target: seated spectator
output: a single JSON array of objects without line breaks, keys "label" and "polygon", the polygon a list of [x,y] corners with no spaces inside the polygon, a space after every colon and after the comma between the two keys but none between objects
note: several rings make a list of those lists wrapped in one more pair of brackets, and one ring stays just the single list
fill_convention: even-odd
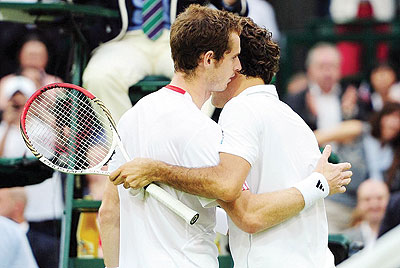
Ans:
[{"label": "seated spectator", "polygon": [[34,258],[26,236],[17,223],[14,222],[6,217],[0,216],[0,258],[1,262],[0,267],[22,267],[37,268],[38,266]]},{"label": "seated spectator", "polygon": [[2,120],[0,124],[0,157],[7,158],[17,158],[27,154],[32,155],[30,151],[25,144],[20,133],[19,126],[19,121],[24,105],[29,97],[35,92],[35,85],[30,79],[20,76],[14,76],[9,78],[4,82],[2,91],[5,103],[4,111],[2,116]]},{"label": "seated spectator", "polygon": [[16,73],[10,74],[4,77],[0,81],[0,110],[4,109],[5,103],[4,99],[3,90],[4,86],[8,79],[14,76],[19,75],[26,75],[34,81],[37,89],[47,84],[54,82],[62,82],[61,78],[46,73],[46,68],[48,61],[48,51],[45,43],[40,40],[36,37],[32,36],[28,36],[27,40],[23,44],[19,52],[18,57],[19,65],[19,69]]},{"label": "seated spectator", "polygon": [[[43,249],[42,245],[54,245],[39,253],[46,258],[46,263],[50,262],[50,265],[41,265],[41,268],[48,267],[57,267],[59,256],[58,248],[59,249],[61,226],[61,217],[63,213],[62,187],[60,173],[54,172],[53,177],[42,182],[42,183],[25,187],[28,199],[28,201],[25,212],[25,217],[29,224],[30,228],[35,234],[39,233],[38,237],[31,240],[34,252],[38,247]],[[32,152],[26,147],[19,130],[19,119],[24,105],[29,97],[36,91],[32,81],[25,77],[19,76],[14,76],[7,79],[3,92],[2,92],[7,100],[3,116],[3,120],[0,124],[0,157],[7,158],[18,158],[27,155],[33,157]],[[52,242],[48,242],[48,237]],[[41,263],[38,258],[39,265]],[[35,255],[40,254],[35,252]]]},{"label": "seated spectator", "polygon": [[[230,0],[213,0],[209,2],[203,0],[189,1],[185,0],[171,1],[158,1],[160,2],[156,10],[143,10],[144,1],[135,1],[127,0],[125,1],[119,1],[122,21],[122,29],[118,36],[112,40],[101,45],[95,49],[83,74],[83,87],[90,91],[99,98],[103,100],[105,104],[110,110],[114,119],[118,122],[120,116],[132,106],[128,93],[130,87],[148,75],[160,75],[168,77],[172,77],[174,70],[173,62],[171,58],[169,39],[169,29],[176,16],[191,4],[196,3],[205,5],[209,3],[220,9],[226,9],[242,15],[247,15],[248,11],[247,6],[245,1]],[[161,16],[160,21],[153,21],[155,26],[151,31],[147,31],[151,24],[146,18],[150,16],[142,16],[142,12],[152,14],[157,11],[164,16]]]},{"label": "seated spectator", "polygon": [[352,216],[352,221],[349,229],[345,230],[344,233],[354,244],[357,244],[357,249],[369,249],[373,247],[378,237],[379,230],[384,216],[389,197],[389,191],[387,185],[382,181],[371,179],[367,179],[358,186],[357,193],[357,204]]},{"label": "seated spectator", "polygon": [[27,198],[25,190],[23,187],[16,187],[12,188],[4,188],[0,189],[0,215],[8,218],[19,224],[20,228],[27,236],[36,261],[40,268],[47,267],[58,267],[58,258],[53,258],[54,254],[58,254],[59,245],[58,245],[56,240],[52,239],[52,237],[37,231],[31,228],[25,218],[24,213],[27,202]]},{"label": "seated spectator", "polygon": [[[362,118],[365,111],[358,106],[358,95],[347,91],[353,88],[346,89],[342,98],[342,89],[340,83],[341,76],[340,69],[341,55],[334,45],[327,43],[318,43],[308,51],[305,65],[307,70],[308,84],[307,90],[302,90],[298,93],[293,95],[288,94],[284,101],[305,120],[312,130],[319,129],[326,129],[336,125],[344,119]],[[344,114],[342,107],[346,107]]]},{"label": "seated spectator", "polygon": [[400,130],[400,103],[386,103],[382,110],[373,117],[371,121],[371,134],[365,142],[366,152],[366,157],[369,169],[370,176],[374,178],[386,181],[391,192],[400,190],[399,163]]},{"label": "seated spectator", "polygon": [[400,86],[397,82],[397,76],[395,71],[393,67],[385,63],[376,65],[371,72],[370,77],[370,81],[373,91],[371,99],[373,110],[377,111],[381,110],[385,103],[390,102],[400,102]]},{"label": "seated spectator", "polygon": [[24,187],[27,194],[28,200],[24,215],[29,224],[31,236],[30,239],[31,245],[39,264],[41,268],[48,268],[57,267],[59,261],[60,251],[61,223],[61,219],[64,207],[63,198],[62,178],[60,172],[54,172],[52,177],[46,180],[41,183]]},{"label": "seated spectator", "polygon": [[[359,185],[369,177],[387,182],[392,181],[399,182],[400,180],[391,178],[389,174],[400,174],[395,172],[389,172],[392,168],[398,170],[399,166],[394,152],[398,150],[397,147],[400,137],[400,104],[394,103],[387,103],[383,109],[372,118],[370,124],[357,120],[351,120],[345,121],[333,128],[326,130],[318,130],[314,131],[319,144],[322,145],[328,142],[337,142],[337,148],[336,153],[341,161],[347,161],[352,163],[352,169],[353,173],[352,180],[344,194],[330,197],[325,201],[329,227],[331,233],[340,233],[347,227],[350,222],[350,217],[352,210],[356,204],[356,192]],[[389,190],[393,191],[393,187]]]},{"label": "seated spectator", "polygon": [[[3,92],[5,104],[5,108],[0,119],[0,158],[4,158],[2,162],[0,177],[1,178],[0,187],[23,186],[41,182],[54,172],[46,166],[37,160],[37,161],[22,159],[23,156],[34,158],[34,157],[23,141],[19,128],[20,116],[27,100],[35,91],[35,84],[29,79],[22,76],[12,76],[4,83]],[[12,161],[14,158],[22,158],[17,162]],[[34,172],[33,175],[28,172]]]}]

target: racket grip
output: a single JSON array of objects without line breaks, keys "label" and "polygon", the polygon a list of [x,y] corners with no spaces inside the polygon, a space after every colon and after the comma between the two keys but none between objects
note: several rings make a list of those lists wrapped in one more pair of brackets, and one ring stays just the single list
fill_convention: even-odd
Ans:
[{"label": "racket grip", "polygon": [[193,225],[198,220],[199,216],[199,214],[195,211],[188,207],[184,204],[172,196],[170,194],[160,187],[153,183],[151,184],[150,184],[145,188],[148,193],[175,213],[179,216],[184,219],[187,224]]}]

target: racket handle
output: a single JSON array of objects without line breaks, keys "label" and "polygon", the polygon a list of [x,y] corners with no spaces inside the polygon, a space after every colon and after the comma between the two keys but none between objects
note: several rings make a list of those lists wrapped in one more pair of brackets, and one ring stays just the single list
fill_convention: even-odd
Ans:
[{"label": "racket handle", "polygon": [[170,194],[160,187],[153,183],[148,185],[145,189],[147,192],[160,202],[162,203],[171,210],[179,216],[184,219],[187,224],[193,225],[198,220],[199,216],[199,214],[195,211],[188,207],[180,201],[175,198],[172,196]]},{"label": "racket handle", "polygon": [[[147,192],[160,202],[162,203],[176,214],[185,220],[186,223],[193,225],[199,219],[199,214],[195,211],[191,209],[181,202],[172,196],[167,192],[163,189],[157,185],[152,183],[145,187],[144,187]],[[123,156],[127,162],[130,161],[129,155],[127,154],[121,141],[117,140],[118,145],[122,152]],[[130,189],[130,193],[133,195],[137,195],[141,190],[136,190]]]}]

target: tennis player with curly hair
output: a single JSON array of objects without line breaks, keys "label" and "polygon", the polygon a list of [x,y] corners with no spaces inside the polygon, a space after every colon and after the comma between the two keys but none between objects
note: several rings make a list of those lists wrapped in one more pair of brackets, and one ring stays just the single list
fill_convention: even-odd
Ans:
[{"label": "tennis player with curly hair", "polygon": [[[170,185],[177,189],[193,194],[218,199],[219,204],[230,216],[229,226],[231,250],[236,267],[334,267],[333,255],[328,248],[328,231],[323,198],[329,194],[342,193],[351,179],[350,163],[343,163],[335,165],[327,163],[331,147],[325,148],[322,158],[314,134],[301,118],[288,106],[279,100],[277,92],[273,85],[268,85],[278,69],[280,49],[267,30],[259,27],[250,18],[245,18],[240,21],[243,28],[240,37],[241,52],[239,56],[242,67],[236,74],[225,91],[212,92],[212,102],[217,107],[224,107],[218,122],[224,132],[218,148],[220,160],[218,165],[205,168],[187,168],[148,159],[136,159],[123,165],[111,174],[110,179],[115,184],[122,184],[126,187],[139,188],[153,182]],[[241,190],[246,178],[251,191]]]}]

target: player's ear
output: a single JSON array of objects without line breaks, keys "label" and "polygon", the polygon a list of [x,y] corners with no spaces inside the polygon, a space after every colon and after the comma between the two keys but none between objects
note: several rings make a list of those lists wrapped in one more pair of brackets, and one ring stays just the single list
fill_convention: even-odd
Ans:
[{"label": "player's ear", "polygon": [[208,66],[212,64],[214,59],[214,52],[210,50],[211,51],[208,51],[204,54],[203,61],[204,66]]}]

